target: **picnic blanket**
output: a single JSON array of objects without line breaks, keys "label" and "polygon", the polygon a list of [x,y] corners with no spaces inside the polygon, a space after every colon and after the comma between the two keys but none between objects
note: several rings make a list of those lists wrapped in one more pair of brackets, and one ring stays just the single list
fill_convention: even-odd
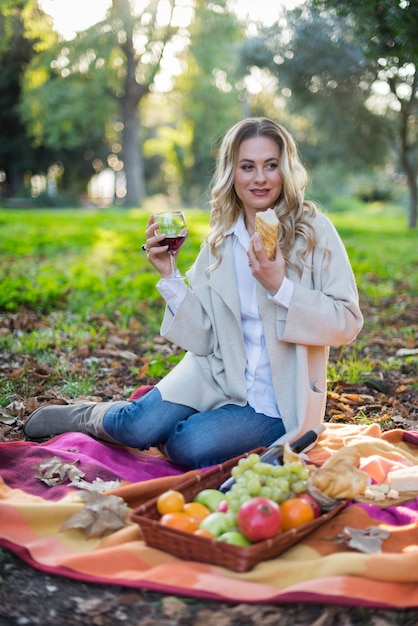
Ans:
[{"label": "picnic blanket", "polygon": [[[418,500],[413,497],[410,501],[383,508],[376,504],[350,503],[337,515],[278,557],[258,564],[250,571],[242,573],[197,562],[181,560],[165,552],[147,546],[141,537],[140,527],[130,519],[130,513],[138,506],[197,471],[189,471],[168,461],[156,450],[141,452],[100,442],[80,433],[66,433],[44,443],[18,442],[0,444],[0,545],[10,550],[33,567],[50,573],[83,581],[147,589],[167,594],[243,603],[287,603],[302,602],[343,605],[360,605],[379,608],[418,607]],[[128,506],[127,526],[104,537],[88,539],[82,529],[62,530],[63,523],[85,505],[80,499],[80,489],[67,483],[49,486],[37,478],[35,468],[41,462],[55,457],[82,470],[86,481],[119,479],[120,484],[105,493],[120,496]],[[399,430],[381,432],[378,425],[365,426],[328,424],[317,444],[309,453],[310,461],[320,464],[343,445],[356,445],[361,452],[363,468],[379,483],[391,468],[418,464],[418,433]],[[381,542],[381,551],[370,555],[350,546],[340,539],[345,528],[367,530],[375,527],[389,531],[389,537]]]}]

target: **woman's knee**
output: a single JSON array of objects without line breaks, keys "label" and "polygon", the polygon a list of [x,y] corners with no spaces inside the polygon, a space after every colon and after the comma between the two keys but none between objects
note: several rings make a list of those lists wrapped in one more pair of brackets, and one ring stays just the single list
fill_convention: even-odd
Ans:
[{"label": "woman's knee", "polygon": [[196,425],[185,420],[177,424],[172,430],[165,444],[165,450],[169,459],[178,464],[194,469],[202,468],[221,463],[246,451],[245,445],[240,442],[234,442],[221,436],[209,428],[209,424],[205,429],[200,428],[200,424]]},{"label": "woman's knee", "polygon": [[[249,422],[245,420],[230,420],[231,412],[226,409],[223,415],[215,410],[210,417],[202,412],[188,419],[180,421],[173,427],[167,439],[165,446],[167,454],[172,461],[191,468],[201,468],[220,463],[258,447],[267,446],[284,434],[285,429],[281,419],[263,417],[259,420],[254,416]],[[218,419],[214,418],[217,412]],[[244,410],[238,410],[241,414]]]},{"label": "woman's knee", "polygon": [[175,425],[171,431],[167,439],[164,447],[167,455],[173,462],[194,469],[201,468],[211,464],[208,460],[208,454],[210,454],[208,443],[204,436],[199,436],[195,429],[186,427],[186,420],[182,420]]}]

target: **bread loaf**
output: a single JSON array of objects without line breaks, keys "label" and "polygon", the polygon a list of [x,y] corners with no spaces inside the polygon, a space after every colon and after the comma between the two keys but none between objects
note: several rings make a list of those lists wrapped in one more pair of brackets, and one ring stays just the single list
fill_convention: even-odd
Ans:
[{"label": "bread loaf", "polygon": [[277,240],[278,236],[279,222],[275,212],[273,209],[270,208],[264,211],[260,211],[255,214],[255,231],[259,233],[264,251],[267,257],[272,261],[275,257]]},{"label": "bread loaf", "polygon": [[360,453],[355,447],[345,446],[341,448],[328,459],[324,463],[321,467],[312,473],[308,483],[327,496],[338,499],[350,499],[364,492],[370,483],[370,478],[368,474],[359,469],[360,461]]}]

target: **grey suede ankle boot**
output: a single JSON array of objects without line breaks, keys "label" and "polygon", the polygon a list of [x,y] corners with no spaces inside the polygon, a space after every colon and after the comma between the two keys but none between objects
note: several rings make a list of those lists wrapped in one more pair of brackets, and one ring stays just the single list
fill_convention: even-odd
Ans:
[{"label": "grey suede ankle boot", "polygon": [[126,405],[130,403],[126,401],[119,402],[105,402],[101,403],[89,402],[82,402],[70,405],[47,405],[39,408],[30,415],[24,427],[24,432],[27,438],[33,440],[45,439],[49,437],[67,432],[82,432],[102,440],[114,443],[119,443],[113,438],[107,434],[103,427],[103,419],[106,412],[112,407],[116,405]]}]

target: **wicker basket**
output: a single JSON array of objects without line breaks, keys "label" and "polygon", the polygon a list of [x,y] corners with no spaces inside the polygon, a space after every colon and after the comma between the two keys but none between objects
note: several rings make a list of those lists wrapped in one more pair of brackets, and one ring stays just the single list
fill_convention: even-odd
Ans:
[{"label": "wicker basket", "polygon": [[[346,505],[344,501],[330,511],[308,523],[280,534],[276,537],[253,544],[247,547],[242,547],[208,538],[198,536],[159,524],[160,515],[156,507],[157,497],[137,508],[131,515],[131,519],[140,526],[144,540],[150,546],[167,552],[182,559],[202,562],[227,568],[234,571],[243,572],[250,570],[261,561],[268,560],[276,557],[335,515]],[[220,484],[230,476],[231,468],[237,463],[238,457],[210,470],[201,472],[179,484],[176,489],[182,492],[187,502],[191,501],[198,492],[207,488],[218,488]]]}]

